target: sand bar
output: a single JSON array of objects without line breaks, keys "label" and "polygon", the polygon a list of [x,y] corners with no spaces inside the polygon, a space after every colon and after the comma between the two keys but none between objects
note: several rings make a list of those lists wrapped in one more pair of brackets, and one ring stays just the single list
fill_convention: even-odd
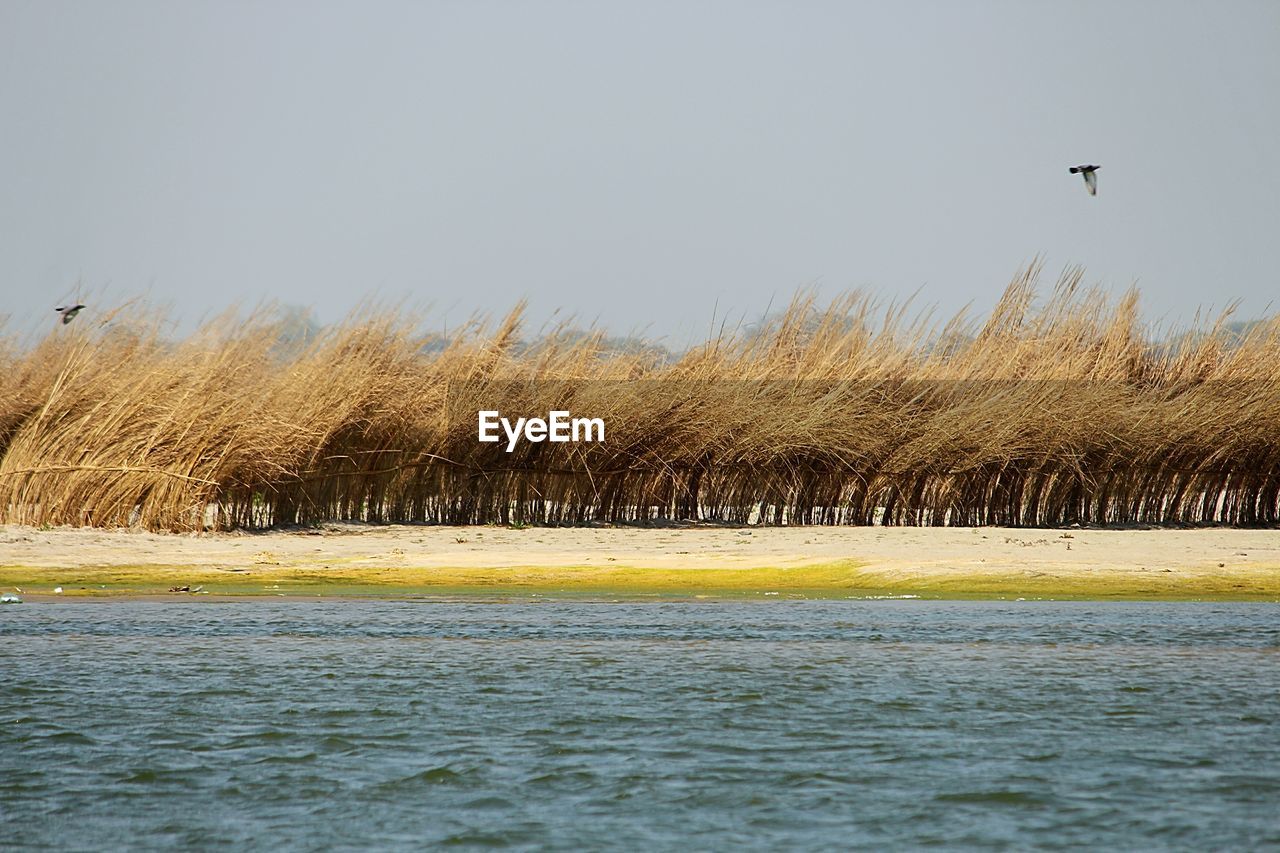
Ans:
[{"label": "sand bar", "polygon": [[822,528],[638,527],[534,528],[336,525],[316,529],[195,535],[61,528],[0,527],[0,590],[40,596],[62,587],[66,596],[154,595],[185,586],[209,595],[267,595],[555,592],[786,595],[918,594],[928,596],[1244,599],[1280,600],[1280,530],[1211,528],[1197,529]]}]

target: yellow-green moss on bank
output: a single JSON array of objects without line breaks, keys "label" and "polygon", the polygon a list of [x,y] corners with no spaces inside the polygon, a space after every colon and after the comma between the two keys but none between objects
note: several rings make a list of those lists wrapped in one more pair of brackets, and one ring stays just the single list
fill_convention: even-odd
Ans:
[{"label": "yellow-green moss on bank", "polygon": [[644,568],[629,566],[491,567],[268,566],[234,569],[166,564],[68,567],[0,566],[0,590],[21,589],[28,594],[51,594],[60,586],[65,596],[145,595],[192,590],[215,595],[271,596],[276,595],[370,596],[491,594],[496,595],[530,594],[608,596],[818,597],[837,598],[877,595],[917,595],[929,598],[1006,598],[1010,597],[1155,600],[1280,600],[1280,567],[1227,570],[1205,567],[1176,570],[1129,571],[1067,567],[1057,571],[1026,571],[922,568],[888,571],[851,560],[788,567]]}]

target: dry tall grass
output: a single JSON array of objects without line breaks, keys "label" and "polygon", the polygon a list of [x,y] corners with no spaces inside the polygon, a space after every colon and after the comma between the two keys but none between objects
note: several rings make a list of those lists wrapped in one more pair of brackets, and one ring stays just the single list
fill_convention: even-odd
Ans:
[{"label": "dry tall grass", "polygon": [[[554,523],[701,518],[738,522],[840,524],[1276,523],[1280,507],[1280,319],[1257,324],[1242,339],[1217,326],[1157,345],[1138,320],[1135,292],[1112,304],[1071,271],[1037,309],[1034,266],[1017,276],[986,322],[929,324],[855,294],[821,310],[803,297],[767,329],[723,334],[674,360],[605,351],[601,337],[549,337],[532,347],[519,344],[520,309],[495,328],[475,323],[440,351],[395,315],[364,315],[293,349],[280,347],[278,329],[261,318],[216,321],[183,342],[167,342],[152,328],[77,321],[30,348],[0,348],[0,521],[183,530],[360,519],[379,522]],[[476,439],[476,412],[483,408],[526,416],[563,408],[607,422],[604,444],[520,444],[513,453]]]}]

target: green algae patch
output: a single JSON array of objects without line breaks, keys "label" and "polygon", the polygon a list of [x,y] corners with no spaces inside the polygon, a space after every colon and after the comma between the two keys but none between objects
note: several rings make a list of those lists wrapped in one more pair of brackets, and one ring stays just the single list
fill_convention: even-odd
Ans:
[{"label": "green algae patch", "polygon": [[331,567],[263,566],[234,570],[197,566],[156,565],[79,567],[68,570],[26,566],[0,566],[0,588],[18,587],[42,594],[60,586],[65,594],[159,593],[175,590],[230,594],[323,594],[328,597],[349,594],[457,593],[500,593],[697,594],[750,594],[835,592],[858,587],[859,563],[844,561],[832,564],[714,569],[640,569],[630,566],[397,567],[343,565]]},{"label": "green algae patch", "polygon": [[853,560],[795,566],[666,568],[624,566],[402,567],[335,565],[267,565],[237,568],[167,564],[82,566],[68,569],[0,565],[0,590],[20,589],[31,594],[51,594],[59,586],[65,596],[102,596],[172,594],[287,596],[522,595],[622,597],[711,597],[812,598],[917,597],[937,599],[1045,598],[1095,600],[1280,600],[1280,567],[1221,569],[1198,567],[1178,571],[1058,568],[1046,571],[994,569],[920,568],[890,571]]},{"label": "green algae patch", "polygon": [[33,593],[49,593],[61,586],[64,595],[150,594],[174,591],[248,595],[372,595],[498,593],[576,593],[598,595],[718,595],[741,596],[780,594],[829,595],[859,588],[858,562],[844,562],[792,567],[663,569],[614,566],[413,568],[409,567],[342,567],[266,566],[234,570],[174,565],[101,566],[66,569],[8,566],[0,567],[0,588],[18,587]]},{"label": "green algae patch", "polygon": [[877,585],[890,589],[913,592],[929,598],[1000,598],[1015,597],[1096,600],[1203,600],[1280,601],[1280,567],[1253,567],[1234,569],[1198,568],[1180,570],[1058,569],[1054,571],[1029,570],[968,572],[964,571],[931,572],[926,568],[891,580],[881,579]]}]

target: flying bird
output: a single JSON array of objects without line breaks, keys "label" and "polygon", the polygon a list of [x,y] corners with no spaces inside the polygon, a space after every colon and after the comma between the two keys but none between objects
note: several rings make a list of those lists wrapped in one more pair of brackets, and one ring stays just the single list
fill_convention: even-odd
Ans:
[{"label": "flying bird", "polygon": [[64,325],[68,323],[86,306],[82,304],[77,304],[70,306],[66,306],[55,308],[56,312],[62,315],[61,321]]},{"label": "flying bird", "polygon": [[1081,173],[1087,188],[1090,195],[1096,195],[1097,191],[1097,180],[1096,171],[1102,167],[1096,165],[1081,165],[1068,168],[1071,174]]}]

